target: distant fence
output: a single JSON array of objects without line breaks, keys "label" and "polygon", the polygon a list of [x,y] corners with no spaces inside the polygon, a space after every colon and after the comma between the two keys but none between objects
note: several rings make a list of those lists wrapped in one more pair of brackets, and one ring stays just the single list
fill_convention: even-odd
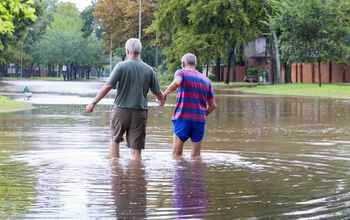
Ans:
[{"label": "distant fence", "polygon": [[[48,71],[40,71],[40,76],[39,74],[39,70],[33,70],[33,77],[40,77],[38,76],[43,77],[48,77]],[[54,76],[57,76],[57,71],[56,70],[53,72]]]},{"label": "distant fence", "polygon": [[[321,64],[321,83],[350,83],[350,63],[340,63],[338,64],[334,61],[332,61],[327,63]],[[295,83],[318,83],[318,64],[293,63],[291,72],[292,82]],[[254,67],[257,67],[264,70],[269,70],[271,65],[262,65],[260,66],[235,66],[236,78],[236,82],[244,82],[244,79],[247,74],[247,69]],[[226,67],[221,66],[220,73],[220,81],[225,81],[225,75]],[[281,65],[281,70],[282,78],[284,81],[285,71],[285,65]],[[230,74],[229,81],[232,82],[232,68],[230,68]],[[215,65],[212,69],[212,73],[216,72],[215,71]]]}]

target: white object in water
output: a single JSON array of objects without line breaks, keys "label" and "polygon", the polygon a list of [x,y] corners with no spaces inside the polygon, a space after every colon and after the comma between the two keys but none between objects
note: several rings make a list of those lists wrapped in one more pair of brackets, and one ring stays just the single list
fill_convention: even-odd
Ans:
[{"label": "white object in water", "polygon": [[31,96],[32,98],[32,93],[30,92],[24,92],[24,100],[30,100]]}]

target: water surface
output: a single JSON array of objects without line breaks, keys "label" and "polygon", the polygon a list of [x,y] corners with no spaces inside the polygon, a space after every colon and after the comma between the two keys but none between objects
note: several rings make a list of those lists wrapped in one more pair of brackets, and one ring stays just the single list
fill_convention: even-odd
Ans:
[{"label": "water surface", "polygon": [[16,100],[23,100],[22,92],[26,85],[34,93],[30,102],[34,108],[29,110],[0,113],[0,219],[7,219],[171,219],[346,219],[350,214],[350,194],[349,177],[350,173],[349,100],[300,97],[267,96],[215,91],[218,107],[208,119],[201,157],[193,160],[190,156],[190,143],[186,143],[183,157],[173,158],[172,154],[172,127],[171,116],[174,108],[175,96],[170,96],[167,100],[168,105],[162,108],[158,107],[153,96],[149,96],[150,104],[146,143],[142,162],[133,162],[124,141],[121,145],[121,159],[108,160],[109,128],[109,115],[112,108],[114,90],[98,105],[92,114],[85,114],[85,105],[89,103],[102,86],[104,82],[12,81],[0,84],[1,94]]}]

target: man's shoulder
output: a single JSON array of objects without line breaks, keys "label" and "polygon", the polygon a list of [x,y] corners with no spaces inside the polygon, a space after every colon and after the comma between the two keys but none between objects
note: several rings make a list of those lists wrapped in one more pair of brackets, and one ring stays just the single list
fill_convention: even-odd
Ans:
[{"label": "man's shoulder", "polygon": [[202,79],[208,83],[211,84],[211,83],[208,77],[196,70],[188,69],[179,69],[175,72],[177,73],[177,72],[182,74],[190,76],[194,76],[194,77]]},{"label": "man's shoulder", "polygon": [[135,64],[143,68],[151,70],[152,72],[154,71],[152,67],[143,61],[139,59],[130,59],[126,61],[130,61],[130,62]]}]

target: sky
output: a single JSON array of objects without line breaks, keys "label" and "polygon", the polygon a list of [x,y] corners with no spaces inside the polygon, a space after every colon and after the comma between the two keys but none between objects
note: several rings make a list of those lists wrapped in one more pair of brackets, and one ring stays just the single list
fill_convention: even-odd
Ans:
[{"label": "sky", "polygon": [[63,2],[68,2],[75,3],[77,7],[80,10],[78,11],[83,11],[87,6],[91,5],[91,0],[60,0]]}]

